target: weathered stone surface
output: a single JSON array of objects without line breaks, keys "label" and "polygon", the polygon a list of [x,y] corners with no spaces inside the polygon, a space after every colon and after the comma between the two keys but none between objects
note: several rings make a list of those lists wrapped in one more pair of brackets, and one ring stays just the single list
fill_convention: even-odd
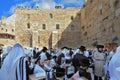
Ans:
[{"label": "weathered stone surface", "polygon": [[[80,28],[81,35],[80,33],[81,44],[87,46],[88,48],[92,48],[94,44],[103,44],[111,42],[118,42],[116,43],[120,44],[120,35],[119,37],[120,30],[119,25],[120,27],[120,15],[119,11],[120,7],[120,1],[118,0],[95,0],[91,2],[88,0],[86,3],[84,8],[82,8],[80,12],[81,12],[81,30]],[[86,35],[83,33],[87,32],[88,34]],[[83,27],[84,25],[84,29]]]},{"label": "weathered stone surface", "polygon": [[[14,20],[15,21],[13,25],[12,22],[11,23],[13,28],[15,28],[15,37],[16,35],[15,41],[20,43],[25,46],[34,47],[41,47],[45,46],[49,48],[53,47],[58,48],[60,48],[65,45],[67,46],[76,47],[77,45],[79,46],[80,44],[78,43],[79,39],[80,25],[80,16],[76,15],[81,12],[79,8],[66,8],[64,9],[59,9],[49,10],[31,9],[16,9],[15,13],[12,15],[16,15],[15,19]],[[56,25],[58,25],[58,29],[56,29]],[[45,29],[43,29],[43,24],[45,27]],[[5,22],[7,20],[5,19],[4,19]],[[11,21],[13,20],[10,20],[9,22]],[[3,19],[2,21],[3,23]],[[75,36],[76,34],[76,38]],[[2,44],[2,41],[1,42]]]},{"label": "weathered stone surface", "polygon": [[[15,13],[10,17],[8,18],[3,17],[3,18],[0,22],[0,33],[5,33],[5,29],[9,29],[9,33],[14,35],[16,36],[15,41],[15,42],[19,42],[23,45],[25,46],[40,47],[45,46],[49,48],[53,47],[54,48],[60,48],[64,46],[75,47],[73,48],[78,47],[81,45],[83,45],[89,48],[93,48],[96,44],[103,44],[113,42],[120,44],[120,34],[119,36],[120,30],[120,1],[118,0],[85,0],[86,3],[84,4],[83,8],[79,9],[77,8],[72,8],[58,9],[50,10],[30,9],[16,9]],[[0,43],[6,44],[7,43],[0,39]],[[59,29],[56,29],[56,25],[59,24]],[[11,29],[15,29],[15,32],[11,32]],[[43,30],[43,26],[46,26],[45,30],[44,28]],[[1,28],[4,28],[4,30],[1,30]]]}]

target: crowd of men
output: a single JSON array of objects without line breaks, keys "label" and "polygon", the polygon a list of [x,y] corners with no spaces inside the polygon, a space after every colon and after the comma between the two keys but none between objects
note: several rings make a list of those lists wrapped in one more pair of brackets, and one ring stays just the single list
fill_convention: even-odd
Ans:
[{"label": "crowd of men", "polygon": [[[36,74],[36,78],[38,76],[46,76],[46,79],[44,80],[58,80],[59,77],[63,77],[64,80],[120,80],[120,60],[119,62],[120,56],[120,47],[118,47],[116,43],[110,43],[106,46],[101,45],[97,45],[95,50],[87,50],[85,46],[80,46],[79,48],[75,49],[74,49],[67,47],[63,47],[60,49],[51,49],[53,48],[48,49],[45,47],[44,46],[41,50],[38,48],[23,48],[23,46],[21,44],[17,43],[12,47],[12,46],[8,46],[3,49],[0,50],[0,56],[1,54],[0,61],[1,66],[0,73],[0,80],[29,80],[29,75],[32,74]],[[94,74],[94,78],[92,78],[89,68],[91,68],[93,72],[92,73]]]}]

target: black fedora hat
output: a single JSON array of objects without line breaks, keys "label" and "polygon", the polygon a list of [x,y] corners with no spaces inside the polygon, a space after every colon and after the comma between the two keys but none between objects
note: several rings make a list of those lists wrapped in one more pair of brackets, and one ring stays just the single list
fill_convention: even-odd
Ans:
[{"label": "black fedora hat", "polygon": [[104,48],[104,45],[97,45],[97,48]]},{"label": "black fedora hat", "polygon": [[78,48],[82,51],[85,51],[86,50],[85,46],[80,46],[80,48]]}]

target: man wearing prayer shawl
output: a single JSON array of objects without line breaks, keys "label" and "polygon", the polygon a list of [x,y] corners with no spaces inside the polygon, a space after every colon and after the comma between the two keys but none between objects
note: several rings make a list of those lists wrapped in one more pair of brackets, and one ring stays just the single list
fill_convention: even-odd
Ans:
[{"label": "man wearing prayer shawl", "polygon": [[37,64],[35,64],[33,73],[36,74],[40,73],[38,74],[40,74],[39,77],[42,76],[46,76],[46,72],[45,71],[41,66],[41,60],[39,58],[37,61]]},{"label": "man wearing prayer shawl", "polygon": [[27,69],[29,68],[26,68],[27,62],[25,58],[25,55],[23,47],[18,43],[14,45],[12,49],[4,60],[2,67],[0,71],[0,80],[29,80],[28,78]]},{"label": "man wearing prayer shawl", "polygon": [[94,72],[94,80],[102,80],[102,78],[104,75],[104,71],[105,57],[105,53],[104,55],[103,50],[104,46],[102,45],[97,45],[97,49],[94,53],[93,55],[94,61],[94,69],[95,67]]},{"label": "man wearing prayer shawl", "polygon": [[109,63],[115,53],[116,53],[117,43],[109,43],[106,47],[108,51],[108,53],[106,57],[105,72],[105,80],[109,80]]},{"label": "man wearing prayer shawl", "polygon": [[2,54],[2,63],[3,61],[8,54],[12,49],[12,47],[11,46],[7,46],[4,50]]},{"label": "man wearing prayer shawl", "polygon": [[44,46],[40,54],[40,58],[43,60],[50,58],[51,58],[51,55],[47,52],[47,48],[45,47]]},{"label": "man wearing prayer shawl", "polygon": [[110,80],[120,80],[120,46],[119,46],[116,51],[116,52],[113,56],[109,64],[109,68]]}]

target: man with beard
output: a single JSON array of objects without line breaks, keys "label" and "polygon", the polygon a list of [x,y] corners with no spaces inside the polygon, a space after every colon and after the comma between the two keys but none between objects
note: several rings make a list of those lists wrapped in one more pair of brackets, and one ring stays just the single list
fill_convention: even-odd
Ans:
[{"label": "man with beard", "polygon": [[102,80],[102,78],[104,75],[104,69],[103,71],[104,67],[103,69],[105,62],[105,53],[104,55],[103,50],[104,46],[102,45],[97,45],[97,49],[94,53],[93,55],[94,63],[94,80]]}]

